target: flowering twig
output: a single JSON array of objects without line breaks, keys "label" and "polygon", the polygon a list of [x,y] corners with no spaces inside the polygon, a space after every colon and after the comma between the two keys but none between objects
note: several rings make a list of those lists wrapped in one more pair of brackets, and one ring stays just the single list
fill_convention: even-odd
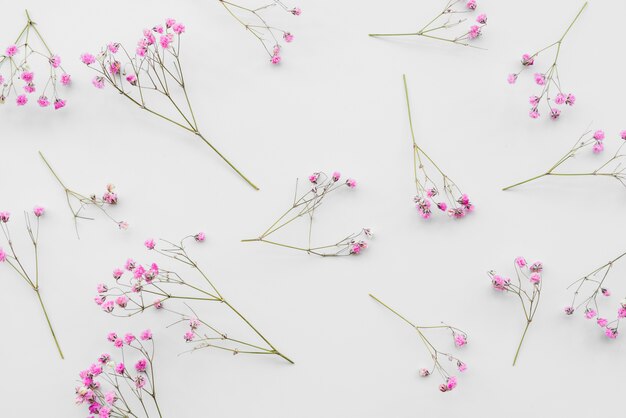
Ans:
[{"label": "flowering twig", "polygon": [[457,369],[461,372],[467,371],[467,365],[458,358],[448,353],[438,350],[427,338],[425,332],[435,329],[450,332],[454,342],[457,347],[461,347],[467,344],[467,334],[463,331],[457,328],[445,324],[433,326],[422,326],[416,325],[370,293],[370,297],[399,317],[416,331],[431,357],[434,365],[430,368],[422,368],[418,371],[421,377],[428,377],[436,371],[440,374],[444,381],[439,387],[440,392],[446,392],[454,389],[457,385],[457,378],[447,372],[440,360],[444,358],[451,362],[455,362]]},{"label": "flowering twig", "polygon": [[626,143],[626,130],[620,133],[620,137],[624,140],[613,155],[594,170],[590,171],[574,172],[564,172],[554,171],[566,162],[575,157],[578,152],[585,148],[591,147],[594,154],[600,154],[604,149],[604,143],[605,133],[601,130],[596,130],[592,135],[591,131],[587,131],[579,137],[573,147],[560,159],[544,173],[538,175],[504,188],[502,190],[508,190],[521,185],[549,176],[570,177],[593,176],[607,178],[614,178],[626,187],[626,174],[623,173],[625,169],[622,165],[622,160],[626,155],[622,153],[622,149]]},{"label": "flowering twig", "polygon": [[[92,82],[95,87],[102,89],[107,82],[118,92],[140,108],[197,136],[215,152],[242,178],[257,191],[259,189],[231,163],[200,131],[190,101],[180,59],[181,36],[185,31],[185,25],[172,19],[167,19],[165,25],[156,25],[151,30],[145,29],[133,56],[121,43],[109,43],[97,56],[87,53],[81,54],[81,61],[98,74]],[[160,102],[169,103],[171,115],[147,104],[151,99]]]},{"label": "flowering twig", "polygon": [[87,217],[80,213],[88,206],[94,206],[100,210],[122,230],[128,229],[128,223],[124,221],[117,221],[107,212],[106,205],[110,206],[117,205],[118,201],[118,195],[114,192],[115,186],[111,184],[106,185],[106,191],[100,199],[94,193],[88,197],[72,190],[66,186],[54,170],[41,152],[38,152],[42,159],[59,184],[63,188],[68,206],[73,216],[76,233],[79,238],[78,227],[78,219],[93,220],[93,218]]},{"label": "flowering twig", "polygon": [[[324,257],[331,256],[338,256],[357,255],[367,248],[367,242],[364,238],[370,238],[372,234],[370,228],[363,228],[360,232],[351,234],[335,243],[319,246],[312,245],[312,231],[315,212],[329,194],[341,188],[347,187],[351,189],[356,188],[356,180],[350,178],[343,182],[339,182],[341,176],[338,171],[329,176],[322,172],[316,172],[308,177],[312,186],[298,198],[298,185],[297,181],[292,205],[268,228],[256,238],[242,240],[242,242],[261,242]],[[281,243],[267,238],[273,234],[300,218],[308,219],[308,242],[306,246]]]},{"label": "flowering twig", "polygon": [[[539,106],[541,102],[545,97],[545,102],[550,111],[550,116],[554,121],[560,117],[561,110],[553,106],[552,101],[557,105],[565,104],[570,106],[574,105],[576,98],[574,94],[570,93],[565,93],[562,88],[557,65],[559,56],[564,39],[587,6],[587,2],[585,2],[580,10],[561,37],[555,42],[543,48],[532,54],[523,54],[521,60],[522,68],[516,73],[508,74],[508,80],[509,84],[514,84],[517,80],[518,76],[525,70],[534,65],[535,60],[541,52],[557,47],[552,64],[548,67],[546,71],[534,73],[534,82],[542,88],[539,95],[531,96],[529,100],[531,107],[529,114],[531,118],[536,119],[540,117]],[[551,88],[556,89],[557,93],[555,97],[551,97]]]},{"label": "flowering twig", "polygon": [[[626,299],[621,300],[617,309],[617,315],[616,319],[610,321],[606,318],[601,316],[599,304],[597,299],[600,295],[607,298],[611,296],[611,292],[607,287],[608,277],[616,262],[622,259],[626,254],[625,252],[579,279],[569,285],[567,289],[575,288],[571,304],[563,309],[567,315],[571,315],[577,310],[584,309],[584,315],[588,320],[597,317],[596,322],[604,331],[604,333],[608,338],[613,339],[617,338],[619,331],[619,325],[621,320],[626,317]],[[579,295],[584,289],[590,292],[579,301]]]},{"label": "flowering twig", "polygon": [[[66,106],[66,100],[60,98],[57,90],[58,84],[65,86],[71,84],[71,77],[65,71],[61,65],[61,58],[52,52],[37,28],[36,23],[32,21],[28,11],[26,11],[27,22],[17,37],[14,43],[8,46],[0,57],[0,104],[3,104],[12,92],[16,97],[16,104],[21,107],[28,103],[28,94],[36,92],[35,73],[32,69],[32,58],[41,58],[45,59],[45,68],[48,73],[46,81],[37,102],[40,107],[48,107],[51,103],[46,94],[49,90],[54,99],[53,106],[57,110]],[[1,74],[4,67],[7,71],[6,75]],[[38,41],[42,45],[37,45]]]},{"label": "flowering twig", "polygon": [[[163,249],[157,248],[155,240],[146,240],[145,245],[148,249],[188,267],[200,279],[200,283],[187,279],[186,274],[164,269],[153,262],[145,267],[131,259],[126,262],[125,269],[130,277],[125,277],[122,269],[114,269],[115,285],[110,287],[104,284],[98,285],[98,295],[94,300],[106,312],[118,317],[129,317],[143,313],[150,308],[170,312],[179,318],[175,323],[188,323],[190,330],[183,335],[183,339],[189,343],[195,341],[196,345],[192,351],[203,348],[213,348],[232,352],[234,354],[253,354],[276,355],[293,364],[293,361],[280,352],[267,338],[222,295],[209,278],[192,258],[188,254],[184,244],[186,240],[191,238],[198,242],[202,242],[206,239],[204,232],[184,238],[177,244],[164,240],[160,240],[167,246]],[[177,302],[218,303],[244,322],[263,342],[267,347],[233,338],[218,330],[216,326],[200,319],[190,307],[191,315],[169,308],[168,304]]]},{"label": "flowering twig", "polygon": [[65,358],[62,351],[41,295],[41,290],[39,282],[39,219],[44,213],[44,208],[40,206],[36,206],[33,210],[34,222],[31,218],[31,213],[24,212],[26,227],[29,237],[33,246],[34,254],[35,269],[34,274],[28,272],[21,260],[16,253],[9,229],[10,212],[0,212],[0,226],[8,247],[8,252],[5,252],[0,246],[0,263],[6,262],[31,289],[35,292],[50,331],[61,359]]},{"label": "flowering twig", "polygon": [[[458,219],[463,217],[474,210],[474,206],[470,201],[468,196],[462,192],[453,180],[449,178],[420,146],[416,142],[413,125],[406,76],[403,75],[405,94],[408,113],[409,124],[412,138],[414,179],[416,190],[414,201],[419,214],[425,219],[429,219],[432,213],[431,206],[431,200],[434,202],[438,209],[449,214],[452,217]],[[433,176],[429,175],[426,167],[423,163],[430,163],[437,172],[441,178],[433,180]],[[442,195],[441,191],[443,191],[444,200],[437,202],[437,197]],[[441,189],[437,186],[437,182],[439,182]]]},{"label": "flowering twig", "polygon": [[[482,29],[487,25],[487,18],[486,14],[479,14],[476,19],[476,23],[466,30],[457,36],[449,37],[440,34],[465,22],[468,18],[461,18],[457,19],[455,15],[461,15],[470,13],[476,10],[477,6],[476,0],[446,0],[446,5],[440,13],[427,23],[420,29],[415,32],[405,33],[383,33],[369,34],[370,37],[391,37],[420,36],[436,40],[448,42],[464,46],[468,46],[480,49],[484,49],[471,44],[468,41],[476,39],[482,34]],[[465,2],[465,6],[461,5]]]},{"label": "flowering twig", "polygon": [[286,6],[279,0],[274,0],[270,3],[256,8],[246,7],[230,1],[222,0],[217,1],[227,10],[229,14],[259,41],[264,49],[270,57],[271,64],[278,64],[282,61],[281,54],[281,47],[279,39],[282,38],[285,42],[289,43],[293,41],[294,35],[290,32],[273,26],[268,23],[262,13],[264,11],[275,6],[293,15],[298,16],[301,14],[301,9],[297,7],[291,9]]},{"label": "flowering twig", "polygon": [[[115,332],[108,333],[107,339],[120,351],[120,360],[115,362],[110,354],[106,353],[101,354],[97,361],[79,373],[82,385],[76,388],[76,403],[80,405],[86,404],[90,414],[96,415],[101,418],[116,418],[163,417],[157,397],[154,366],[155,362],[155,350],[152,332],[148,330],[143,330],[138,338],[129,332],[120,338]],[[136,355],[139,357],[132,368],[127,367],[126,362]]]},{"label": "flowering twig", "polygon": [[[492,270],[487,273],[491,280],[493,288],[498,291],[510,293],[519,297],[526,321],[526,325],[516,351],[513,363],[514,367],[518,357],[525,337],[537,311],[541,295],[542,285],[542,279],[541,274],[544,265],[540,262],[535,262],[529,266],[523,257],[517,257],[514,262],[514,266],[516,275],[516,283],[509,278],[503,277],[497,274]],[[532,289],[527,291],[522,282],[522,276],[531,284]]]}]

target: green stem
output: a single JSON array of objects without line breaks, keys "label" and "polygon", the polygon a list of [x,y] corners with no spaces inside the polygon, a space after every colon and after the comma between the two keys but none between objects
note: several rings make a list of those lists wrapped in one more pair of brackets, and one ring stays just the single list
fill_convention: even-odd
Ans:
[{"label": "green stem", "polygon": [[36,288],[35,291],[46,319],[48,325],[61,359],[65,359],[56,335],[53,328],[49,317],[45,306],[42,298],[41,297],[40,292],[38,288]]},{"label": "green stem", "polygon": [[521,338],[517,348],[513,362],[513,366],[517,365],[516,364],[517,359],[520,352],[521,348],[523,342],[529,327],[531,323],[531,321],[528,321]]},{"label": "green stem", "polygon": [[201,134],[198,132],[195,133],[215,152],[244,180],[252,187],[256,190],[260,189],[253,183],[241,172],[219,151]]},{"label": "green stem", "polygon": [[417,330],[417,326],[410,321],[395,310],[389,306],[373,295],[369,293],[369,296],[396,315]]},{"label": "green stem", "polygon": [[550,173],[545,173],[540,175],[539,175],[520,182],[514,184],[506,187],[501,190],[505,191],[521,185],[525,184],[543,177],[552,174]]},{"label": "green stem", "polygon": [[574,19],[570,24],[560,39],[559,42],[563,41],[563,40],[568,33],[571,29],[580,16],[587,6],[589,2],[585,2],[577,14]]}]

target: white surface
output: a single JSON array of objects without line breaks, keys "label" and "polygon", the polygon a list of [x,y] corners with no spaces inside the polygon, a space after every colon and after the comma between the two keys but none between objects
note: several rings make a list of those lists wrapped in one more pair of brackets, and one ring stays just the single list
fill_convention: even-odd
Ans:
[{"label": "white surface", "polygon": [[[22,25],[25,5],[75,78],[63,113],[5,105],[1,111],[0,208],[17,213],[39,202],[49,208],[41,232],[42,289],[67,358],[59,361],[32,293],[2,265],[0,307],[2,417],[81,417],[85,411],[72,404],[77,372],[110,348],[104,338],[108,330],[135,331],[151,326],[157,339],[161,403],[167,417],[416,417],[445,417],[468,413],[479,416],[606,416],[619,410],[626,363],[623,340],[609,341],[581,318],[565,318],[560,311],[569,299],[565,285],[623,251],[623,216],[626,194],[616,182],[593,179],[551,179],[506,193],[499,188],[540,172],[556,160],[589,124],[607,131],[609,151],[617,146],[617,132],[623,128],[624,62],[618,30],[626,12],[625,3],[593,1],[563,46],[560,74],[565,85],[577,94],[578,102],[557,121],[528,119],[526,98],[534,91],[528,79],[511,88],[505,75],[517,68],[519,56],[557,39],[583,1],[480,2],[481,10],[490,16],[481,51],[419,39],[391,41],[367,38],[368,32],[410,30],[429,18],[441,1],[304,1],[300,18],[278,14],[278,19],[296,35],[279,67],[270,66],[260,47],[214,1],[52,2],[4,2],[2,9],[2,45],[9,43]],[[110,278],[110,272],[129,256],[146,257],[142,242],[149,237],[174,238],[205,229],[208,242],[192,250],[223,292],[296,364],[290,367],[277,359],[237,356],[208,351],[177,357],[183,348],[180,331],[165,330],[166,320],[151,313],[132,321],[105,316],[92,302],[96,283]],[[207,135],[262,188],[258,193],[248,188],[205,146],[181,130],[145,114],[110,90],[97,91],[90,85],[91,73],[76,59],[82,51],[95,51],[111,39],[133,45],[144,28],[171,16],[187,23],[183,56],[195,110]],[[359,189],[333,197],[319,213],[317,237],[332,239],[367,225],[378,233],[367,252],[355,258],[323,259],[268,246],[240,243],[239,239],[255,235],[289,205],[294,180],[316,170],[337,170],[359,179]],[[478,211],[459,223],[440,217],[424,223],[412,208],[411,149],[401,79],[403,71],[408,75],[418,140],[474,200]],[[438,378],[420,379],[416,370],[429,362],[413,331],[367,297],[371,291],[418,323],[446,321],[469,331],[470,345],[458,352],[471,366],[452,393],[437,393]],[[485,270],[508,271],[512,258],[520,254],[546,263],[544,296],[516,368],[509,367],[524,323],[516,300],[492,293]],[[121,203],[112,213],[132,224],[122,233],[104,219],[81,223],[82,240],[77,241],[61,191],[37,157],[41,148],[67,183],[81,193],[101,192],[108,181],[117,184]],[[19,215],[12,226],[19,245],[26,246]],[[616,299],[626,293],[614,285]]]}]

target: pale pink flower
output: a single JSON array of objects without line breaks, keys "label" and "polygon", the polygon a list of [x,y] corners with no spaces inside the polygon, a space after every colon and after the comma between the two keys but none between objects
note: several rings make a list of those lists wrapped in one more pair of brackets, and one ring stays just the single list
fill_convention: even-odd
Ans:
[{"label": "pale pink flower", "polygon": [[316,172],[312,174],[308,178],[311,183],[316,184],[319,178],[320,173],[318,172]]},{"label": "pale pink flower", "polygon": [[431,374],[429,370],[424,368],[421,368],[419,371],[419,375],[422,377],[427,377]]},{"label": "pale pink flower", "polygon": [[190,342],[194,340],[195,336],[195,334],[191,331],[187,331],[184,335],[183,337],[186,342]]},{"label": "pale pink flower", "polygon": [[492,279],[492,284],[495,290],[503,291],[506,290],[510,282],[510,279],[506,278],[504,278],[498,275],[494,275]]},{"label": "pale pink flower", "polygon": [[357,184],[356,180],[350,178],[346,180],[346,185],[347,183],[348,187],[353,189],[356,188]]},{"label": "pale pink flower", "polygon": [[137,389],[140,389],[144,387],[146,382],[145,376],[139,375],[135,378],[135,385]]},{"label": "pale pink flower", "polygon": [[447,209],[447,204],[444,202],[441,202],[437,203],[437,206],[440,210],[445,212]]},{"label": "pale pink flower", "polygon": [[169,28],[173,27],[173,26],[176,22],[176,20],[172,18],[167,18],[166,21],[166,27]]},{"label": "pale pink flower", "polygon": [[6,56],[11,57],[12,57],[17,54],[18,51],[18,47],[15,45],[9,45],[11,46],[7,47],[5,52]]},{"label": "pale pink flower", "polygon": [[204,232],[198,232],[194,237],[194,239],[198,242],[204,242],[206,238],[206,236]]},{"label": "pale pink flower", "polygon": [[454,340],[455,344],[457,347],[461,347],[467,344],[467,338],[465,335],[461,334],[455,334],[454,336]]},{"label": "pale pink flower", "polygon": [[522,57],[521,61],[524,66],[532,66],[534,63],[534,56],[532,56],[528,54],[523,54]]},{"label": "pale pink flower", "polygon": [[448,390],[450,390],[454,389],[457,385],[457,379],[455,376],[451,376],[447,378],[447,382],[446,383]]},{"label": "pale pink flower", "polygon": [[140,333],[140,339],[143,341],[152,340],[153,335],[150,329],[146,329]]},{"label": "pale pink flower", "polygon": [[118,52],[120,45],[119,43],[112,42],[108,44],[107,47],[110,52],[114,54]]},{"label": "pale pink flower", "polygon": [[7,223],[10,219],[10,213],[5,211],[4,212],[0,212],[0,221],[4,223]]},{"label": "pale pink flower", "polygon": [[56,99],[54,103],[54,109],[57,110],[58,110],[65,107],[66,105],[66,101],[62,99]]},{"label": "pale pink flower", "polygon": [[103,283],[99,283],[97,286],[97,292],[100,293],[105,293],[109,290],[108,289],[107,285]]},{"label": "pale pink flower", "polygon": [[555,97],[554,102],[559,105],[564,104],[566,100],[566,96],[562,93],[558,93]]},{"label": "pale pink flower", "polygon": [[96,61],[94,56],[92,54],[88,53],[83,53],[80,57],[81,60],[84,64],[89,65],[93,64]]},{"label": "pale pink flower", "polygon": [[529,268],[531,272],[538,273],[542,272],[543,268],[543,266],[542,262],[538,261],[537,261],[533,263]]},{"label": "pale pink flower", "polygon": [[123,274],[123,271],[121,269],[117,268],[113,271],[113,276],[116,280],[121,278]]},{"label": "pale pink flower", "polygon": [[132,333],[126,333],[124,337],[124,341],[125,341],[127,345],[130,345],[134,340],[135,342],[136,338]]},{"label": "pale pink flower", "polygon": [[276,54],[272,56],[270,60],[272,64],[279,64],[281,61],[281,56]]},{"label": "pale pink flower", "polygon": [[460,372],[463,372],[467,370],[467,366],[466,363],[459,361],[457,363],[457,367]]},{"label": "pale pink flower", "polygon": [[551,119],[556,120],[560,117],[561,111],[561,110],[554,108],[552,108],[550,112],[550,115]]},{"label": "pale pink flower", "polygon": [[145,241],[144,244],[145,245],[147,249],[152,250],[155,248],[156,244],[154,239],[149,239]]},{"label": "pale pink flower", "polygon": [[605,334],[608,338],[612,339],[616,339],[618,335],[619,332],[618,332],[617,328],[608,328],[608,326],[605,330]]},{"label": "pale pink flower", "polygon": [[32,82],[34,78],[34,73],[29,71],[25,71],[21,73],[20,78],[24,81],[28,83]]},{"label": "pale pink flower", "polygon": [[92,82],[93,86],[99,89],[103,89],[105,85],[105,81],[104,77],[100,76],[97,76],[93,78]]},{"label": "pale pink flower", "polygon": [[179,35],[185,32],[185,25],[179,22],[177,22],[172,26],[172,30],[177,34]]},{"label": "pale pink flower", "polygon": [[612,295],[611,294],[611,293],[609,289],[605,288],[601,288],[601,293],[605,296],[607,297]]},{"label": "pale pink flower", "polygon": [[571,315],[573,314],[575,310],[573,306],[567,306],[564,308],[564,312],[567,314],[565,315]]},{"label": "pale pink flower", "polygon": [[515,84],[516,81],[518,76],[517,74],[513,74],[513,73],[508,75],[507,80],[509,84]]},{"label": "pale pink flower", "polygon": [[40,96],[36,103],[38,103],[40,107],[46,107],[50,105],[50,103],[49,99],[45,96]]},{"label": "pale pink flower", "polygon": [[533,108],[529,113],[529,116],[533,119],[535,119],[539,118],[540,114],[537,108]]},{"label": "pale pink flower", "polygon": [[618,318],[626,318],[626,308],[622,307],[624,306],[619,306],[621,307],[618,310]]},{"label": "pale pink flower", "polygon": [[585,311],[585,316],[587,319],[591,319],[594,318],[597,314],[597,313],[594,309],[588,308]]},{"label": "pale pink flower", "polygon": [[294,15],[297,16],[300,16],[302,12],[300,8],[298,7],[296,7],[289,11]]},{"label": "pale pink flower", "polygon": [[[340,172],[336,171],[334,173],[333,171],[332,178],[333,182],[337,182],[340,178],[341,176]],[[625,132],[626,134],[626,131],[624,131]]]},{"label": "pale pink flower", "polygon": [[120,221],[118,224],[119,229],[123,230],[127,230],[129,226],[129,224],[128,223],[124,221]]},{"label": "pale pink flower", "polygon": [[626,140],[626,130],[622,130],[620,133],[620,135],[621,139]]},{"label": "pale pink flower", "polygon": [[111,300],[103,302],[101,305],[100,305],[103,311],[110,313],[114,310],[114,302]]},{"label": "pale pink flower", "polygon": [[481,33],[481,29],[480,27],[476,25],[472,25],[468,33],[468,38],[470,39],[474,39],[478,37]]},{"label": "pale pink flower", "polygon": [[289,32],[285,32],[283,35],[283,39],[288,43],[292,42],[294,38],[294,35]]},{"label": "pale pink flower", "polygon": [[36,217],[40,217],[44,214],[45,210],[45,208],[41,206],[35,206],[33,210],[33,212]]},{"label": "pale pink flower", "polygon": [[121,362],[116,364],[115,369],[116,373],[120,374],[120,375],[124,374],[125,370],[125,366],[123,362]]},{"label": "pale pink flower", "polygon": [[115,393],[115,392],[110,391],[106,393],[104,397],[106,402],[109,404],[113,404],[117,401],[117,397]]},{"label": "pale pink flower", "polygon": [[0,250],[0,262],[5,262],[7,257],[7,256],[3,249],[1,247]]},{"label": "pale pink flower", "polygon": [[604,146],[602,142],[597,142],[592,146],[593,153],[598,154],[600,153],[604,150]]},{"label": "pale pink flower", "polygon": [[594,132],[593,138],[598,141],[601,141],[605,139],[605,134],[603,130],[598,130]]},{"label": "pale pink flower", "polygon": [[163,308],[163,304],[161,300],[159,299],[157,299],[153,302],[153,306],[158,310]]},{"label": "pale pink flower", "polygon": [[540,100],[538,96],[530,96],[529,99],[529,103],[534,107],[535,107],[539,104],[539,100]]},{"label": "pale pink flower", "polygon": [[126,80],[133,86],[137,84],[137,78],[135,74],[130,74],[126,76]]},{"label": "pale pink flower", "polygon": [[522,267],[526,266],[527,263],[524,257],[523,257],[520,256],[515,259],[515,263],[520,267]]},{"label": "pale pink flower", "polygon": [[16,97],[16,102],[18,106],[23,106],[28,102],[28,98],[24,95],[20,95]]},{"label": "pale pink flower", "polygon": [[573,106],[575,103],[576,98],[574,94],[568,94],[566,98],[566,102],[565,103],[570,106]]},{"label": "pale pink flower", "polygon": [[128,297],[124,296],[126,295],[122,295],[118,297],[117,296],[116,303],[119,307],[124,308],[127,306],[128,301]]},{"label": "pale pink flower", "polygon": [[535,73],[534,75],[534,79],[537,85],[541,85],[541,86],[545,85],[545,80],[546,82],[545,75],[540,73]]},{"label": "pale pink flower", "polygon": [[476,0],[468,0],[466,4],[466,7],[471,10],[475,10],[477,8],[477,4]]},{"label": "pale pink flower", "polygon": [[146,370],[147,364],[147,360],[145,359],[139,359],[135,364],[135,370],[138,372],[145,372]]},{"label": "pale pink flower", "polygon": [[65,86],[69,85],[71,82],[71,75],[65,73],[61,75],[60,80],[61,84]]},{"label": "pale pink flower", "polygon": [[485,14],[481,14],[477,16],[476,21],[477,22],[481,24],[486,24],[487,22],[487,15]]},{"label": "pale pink flower", "polygon": [[539,273],[532,273],[530,276],[530,282],[536,285],[538,285],[541,281],[541,277]]},{"label": "pale pink flower", "polygon": [[111,342],[115,342],[113,341],[117,340],[117,334],[114,332],[110,332],[107,336],[107,340]]},{"label": "pale pink flower", "polygon": [[608,320],[604,318],[600,318],[600,316],[597,320],[597,324],[601,327],[604,327],[608,324]]}]

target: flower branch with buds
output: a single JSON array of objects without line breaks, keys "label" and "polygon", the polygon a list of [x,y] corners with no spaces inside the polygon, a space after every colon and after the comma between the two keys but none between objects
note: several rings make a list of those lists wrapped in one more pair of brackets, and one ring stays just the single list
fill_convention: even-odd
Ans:
[{"label": "flower branch with buds", "polygon": [[[417,211],[423,219],[429,219],[432,214],[432,202],[442,212],[447,213],[451,217],[455,219],[460,219],[474,210],[474,206],[470,201],[468,196],[462,192],[453,180],[449,178],[422,148],[416,142],[413,125],[406,76],[403,75],[405,94],[408,113],[409,124],[412,138],[413,158],[413,169],[416,192],[414,199]],[[430,175],[425,164],[430,164],[435,171],[437,177]]]},{"label": "flower branch with buds", "polygon": [[28,11],[26,11],[27,22],[17,37],[14,43],[8,46],[0,56],[0,105],[4,103],[14,93],[17,106],[25,106],[29,100],[29,95],[38,91],[35,82],[35,72],[33,68],[33,59],[41,59],[45,64],[45,82],[36,103],[43,108],[48,107],[52,104],[55,110],[65,107],[67,101],[62,99],[58,91],[59,85],[68,86],[71,82],[71,77],[65,71],[61,65],[61,58],[52,52],[37,28],[36,23],[32,21]]},{"label": "flower branch with buds", "polygon": [[[308,177],[312,186],[298,198],[298,185],[297,181],[292,205],[268,228],[256,238],[242,240],[242,242],[261,242],[277,246],[305,252],[311,254],[324,257],[358,255],[369,246],[366,239],[372,237],[372,230],[364,227],[359,233],[353,233],[334,243],[319,246],[312,244],[312,232],[315,212],[330,194],[343,188],[355,189],[357,184],[356,180],[349,178],[344,182],[340,182],[341,174],[335,171],[330,177],[322,172],[315,172]],[[308,242],[306,246],[288,244],[269,239],[272,235],[300,218],[308,219]]]},{"label": "flower branch with buds", "polygon": [[482,31],[487,24],[487,16],[483,13],[479,14],[475,19],[475,23],[455,36],[444,35],[465,22],[469,19],[464,17],[457,18],[457,16],[462,16],[474,12],[477,8],[477,4],[476,0],[446,0],[446,5],[441,12],[416,32],[404,33],[385,33],[369,34],[370,37],[392,37],[419,36],[435,40],[441,41],[482,49],[468,42],[477,38],[482,35]]},{"label": "flower branch with buds", "polygon": [[[616,263],[626,256],[625,252],[581,278],[571,284],[567,289],[574,288],[574,291],[571,304],[565,307],[564,311],[567,315],[571,315],[578,310],[582,310],[586,319],[590,320],[595,318],[596,323],[603,331],[606,337],[610,339],[616,339],[619,333],[619,329],[620,321],[626,317],[626,298],[622,299],[617,306],[616,315],[615,319],[609,319],[601,314],[598,299],[610,298],[612,294],[607,285],[609,273],[613,270]],[[585,296],[580,294],[586,292]]]},{"label": "flower branch with buds", "polygon": [[626,142],[626,130],[619,132],[622,142],[614,154],[595,169],[590,171],[570,172],[555,171],[561,166],[568,161],[576,156],[581,150],[591,148],[594,154],[601,154],[604,150],[604,145],[605,133],[601,129],[594,132],[588,131],[579,137],[573,147],[550,168],[546,172],[504,188],[505,191],[530,182],[546,177],[556,176],[557,177],[583,177],[614,178],[626,187],[626,175],[624,172],[626,168],[622,165],[623,158],[626,157],[622,150]]},{"label": "flower branch with buds", "polygon": [[461,330],[443,323],[435,326],[422,326],[416,325],[407,319],[392,308],[371,294],[370,297],[396,315],[415,330],[429,353],[433,362],[432,368],[421,368],[418,374],[422,377],[427,377],[436,372],[441,376],[444,381],[439,387],[440,392],[447,392],[453,390],[457,385],[457,377],[448,373],[442,362],[443,358],[454,364],[460,373],[467,370],[467,364],[454,355],[441,351],[434,346],[427,337],[426,332],[434,330],[442,330],[450,333],[455,346],[459,348],[466,345],[468,342],[467,334]]},{"label": "flower branch with buds", "polygon": [[[89,53],[81,54],[81,61],[98,74],[91,82],[96,88],[103,89],[107,83],[124,97],[142,109],[195,135],[207,145],[243,179],[252,187],[257,190],[259,189],[229,161],[200,131],[191,104],[180,58],[181,38],[186,29],[185,25],[172,19],[167,19],[164,25],[157,25],[150,29],[145,29],[134,52],[129,52],[121,43],[111,42],[95,56]],[[154,105],[148,104],[154,101]]]},{"label": "flower branch with buds", "polygon": [[[543,72],[535,72],[533,76],[534,81],[540,88],[539,94],[531,96],[529,100],[531,107],[529,114],[531,118],[536,119],[540,117],[539,107],[542,101],[544,101],[549,110],[551,119],[555,120],[559,118],[561,114],[561,110],[557,107],[564,104],[570,106],[574,106],[576,98],[574,94],[565,92],[562,87],[558,69],[558,61],[562,45],[565,38],[584,10],[588,6],[586,1],[580,10],[561,37],[555,42],[543,48],[532,54],[523,54],[521,58],[521,69],[516,73],[509,74],[507,79],[509,84],[515,84],[520,74],[534,65],[536,59],[540,53],[556,48],[555,54],[552,64]],[[556,95],[552,95],[556,90]]]},{"label": "flower branch with buds", "polygon": [[89,220],[95,219],[83,215],[82,212],[88,207],[93,206],[99,209],[104,215],[118,226],[122,230],[126,230],[129,226],[127,222],[123,221],[118,221],[111,216],[107,210],[107,207],[115,206],[118,202],[118,196],[115,192],[115,186],[111,184],[106,185],[106,190],[100,199],[94,194],[87,196],[74,191],[66,186],[57,174],[41,152],[39,152],[42,159],[61,187],[63,188],[68,206],[73,216],[76,233],[79,238],[78,227],[78,219]]},{"label": "flower branch with buds", "polygon": [[[101,354],[95,363],[79,373],[81,385],[75,389],[77,405],[86,405],[91,416],[97,416],[101,418],[138,418],[163,417],[157,397],[154,366],[155,360],[155,350],[153,336],[151,330],[143,330],[138,338],[130,332],[120,337],[114,331],[108,334],[107,339],[120,353],[120,360],[116,362],[110,354],[106,353]],[[128,367],[127,362],[135,361],[134,366]],[[138,357],[137,361],[132,359]]]},{"label": "flower branch with buds", "polygon": [[280,39],[287,43],[291,43],[294,39],[294,35],[290,32],[276,27],[269,24],[262,13],[268,9],[277,7],[295,16],[300,16],[302,11],[299,7],[289,8],[279,0],[272,0],[272,2],[256,8],[248,7],[230,1],[222,0],[217,0],[236,21],[240,24],[258,40],[269,56],[271,64],[279,64],[282,60]]},{"label": "flower branch with buds", "polygon": [[35,267],[34,268],[34,273],[27,270],[21,258],[18,257],[11,236],[9,228],[10,212],[0,212],[0,228],[7,243],[8,251],[7,253],[0,246],[0,264],[6,263],[34,291],[36,295],[42,310],[51,334],[61,359],[65,358],[62,351],[41,295],[41,290],[39,280],[39,230],[40,218],[44,215],[45,209],[41,206],[35,206],[33,210],[34,220],[29,212],[24,212],[26,227],[30,240],[33,246]]},{"label": "flower branch with buds", "polygon": [[[195,235],[185,237],[177,244],[164,240],[160,241],[166,246],[160,249],[154,239],[146,240],[145,245],[148,250],[187,267],[197,277],[188,279],[189,272],[180,273],[165,269],[154,262],[144,265],[137,263],[131,259],[127,260],[124,270],[115,268],[113,275],[115,283],[112,287],[100,283],[97,288],[98,294],[94,299],[104,312],[120,317],[131,317],[145,312],[150,309],[168,312],[178,318],[173,324],[185,323],[190,327],[183,337],[185,342],[195,344],[193,351],[203,348],[212,348],[231,352],[237,354],[276,355],[293,364],[291,360],[282,353],[245,317],[224,297],[196,262],[189,256],[184,242],[189,239],[199,242],[205,241],[205,234],[201,232]],[[261,342],[255,343],[233,338],[213,324],[199,318],[187,303],[219,304],[244,323],[247,327]],[[183,313],[174,307],[182,303],[189,307],[190,314]]]},{"label": "flower branch with buds", "polygon": [[[487,273],[491,280],[493,288],[497,291],[504,292],[516,295],[520,300],[526,321],[526,325],[516,351],[512,366],[515,366],[525,337],[530,326],[535,316],[540,301],[542,286],[542,278],[543,264],[538,262],[528,265],[524,257],[517,257],[514,262],[514,266],[516,275],[516,281],[513,281],[509,278],[498,275],[494,270]],[[530,283],[531,289],[526,289],[526,283]],[[521,281],[524,277],[524,282]]]}]

